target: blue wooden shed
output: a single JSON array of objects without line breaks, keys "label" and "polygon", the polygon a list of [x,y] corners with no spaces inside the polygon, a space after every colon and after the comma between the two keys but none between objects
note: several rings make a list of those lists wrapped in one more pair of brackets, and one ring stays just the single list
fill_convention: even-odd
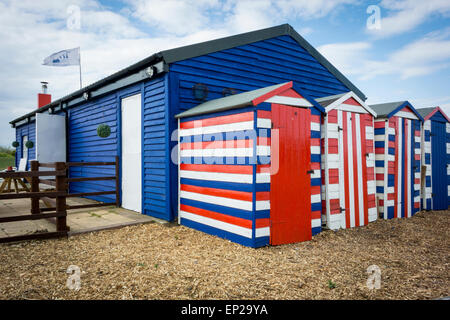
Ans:
[{"label": "blue wooden shed", "polygon": [[[172,134],[177,127],[175,115],[210,100],[286,82],[293,81],[303,94],[313,99],[353,91],[362,101],[366,99],[365,95],[289,25],[285,24],[278,26],[159,52],[122,70],[18,118],[10,122],[16,130],[17,141],[22,145],[23,135],[27,134],[29,139],[33,139],[33,132],[43,132],[41,123],[46,123],[47,128],[51,127],[51,117],[64,117],[66,124],[64,130],[55,126],[53,135],[66,136],[66,161],[112,161],[116,156],[120,156],[122,189],[121,194],[122,206],[145,214],[170,221],[177,217],[177,162],[172,160],[172,151],[176,150],[177,136]],[[110,190],[112,181],[94,182],[84,181],[71,186],[75,192],[90,192]],[[70,171],[70,177],[89,177],[99,175],[91,169],[77,168]],[[106,138],[97,137],[96,128],[104,123],[111,127],[111,135]],[[41,152],[29,149],[28,160],[41,156]],[[47,141],[41,138],[35,145],[37,149],[46,147]],[[110,201],[108,195],[92,197],[98,201]],[[17,154],[17,164],[22,156],[20,144]],[[47,115],[45,121],[37,119],[38,114]],[[108,174],[106,167],[103,173]]]},{"label": "blue wooden shed", "polygon": [[449,166],[450,160],[450,122],[448,117],[441,108],[437,107],[431,108],[423,108],[417,110],[424,119],[422,135],[422,156],[424,160],[422,167],[422,175],[426,179],[422,181],[421,190],[421,197],[422,209],[429,210],[447,210],[450,202],[449,192],[450,180],[450,170]]}]

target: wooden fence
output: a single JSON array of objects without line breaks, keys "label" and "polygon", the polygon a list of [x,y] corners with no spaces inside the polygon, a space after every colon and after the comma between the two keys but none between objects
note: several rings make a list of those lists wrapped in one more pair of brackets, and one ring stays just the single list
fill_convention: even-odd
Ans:
[{"label": "wooden fence", "polygon": [[[0,223],[20,221],[56,218],[56,232],[37,233],[0,238],[0,242],[9,242],[33,239],[41,239],[67,236],[69,229],[67,225],[67,210],[89,208],[114,205],[120,207],[119,162],[118,156],[114,162],[70,162],[40,163],[37,161],[30,161],[30,171],[24,172],[0,172],[0,178],[27,179],[31,185],[31,192],[0,194],[0,200],[27,198],[31,199],[31,215],[23,215],[0,217]],[[82,177],[67,178],[69,168],[77,166],[115,166],[115,176]],[[71,182],[94,181],[100,181],[103,180],[115,180],[115,190],[93,192],[69,193],[69,185]],[[115,201],[106,203],[97,203],[78,205],[68,205],[65,199],[73,197],[84,197],[115,194]],[[40,191],[39,186],[41,184],[53,186],[55,190]],[[54,205],[44,208],[40,208],[39,201]],[[55,170],[40,170],[40,168],[52,168]],[[55,179],[50,179],[47,177],[55,177]]]}]

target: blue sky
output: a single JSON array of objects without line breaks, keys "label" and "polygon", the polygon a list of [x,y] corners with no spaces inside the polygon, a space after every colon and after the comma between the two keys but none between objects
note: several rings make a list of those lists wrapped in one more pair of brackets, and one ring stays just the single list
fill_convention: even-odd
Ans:
[{"label": "blue sky", "polygon": [[[290,24],[366,94],[369,103],[408,100],[416,107],[441,106],[450,116],[450,1],[446,0],[390,0],[374,1],[352,0],[125,0],[108,1],[88,0],[26,0],[18,1],[0,0],[0,102],[0,145],[10,145],[14,138],[14,131],[7,122],[34,109],[37,102],[36,94],[40,91],[40,81],[47,81],[54,100],[79,88],[78,67],[50,67],[40,65],[46,56],[61,50],[81,46],[83,84],[87,85],[161,50],[286,23]],[[374,12],[366,10],[373,4],[380,13],[379,28],[371,29],[366,26]]]}]

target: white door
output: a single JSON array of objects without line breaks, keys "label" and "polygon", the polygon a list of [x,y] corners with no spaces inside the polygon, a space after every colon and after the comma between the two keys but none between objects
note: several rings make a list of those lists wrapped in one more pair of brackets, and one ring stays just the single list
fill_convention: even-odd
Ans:
[{"label": "white door", "polygon": [[36,149],[36,160],[43,163],[60,162],[66,162],[66,125],[65,116],[59,115],[53,115],[42,113],[36,113],[36,139],[35,143]]},{"label": "white door", "polygon": [[122,140],[121,145],[122,173],[121,183],[122,193],[122,207],[133,211],[142,212],[142,207],[141,203],[142,195],[142,170],[141,129],[141,95],[139,94],[122,99],[121,104],[121,136]]},{"label": "white door", "polygon": [[28,140],[28,136],[26,135],[25,134],[22,138],[22,158],[27,160],[28,158],[28,147],[26,147],[26,144]]}]

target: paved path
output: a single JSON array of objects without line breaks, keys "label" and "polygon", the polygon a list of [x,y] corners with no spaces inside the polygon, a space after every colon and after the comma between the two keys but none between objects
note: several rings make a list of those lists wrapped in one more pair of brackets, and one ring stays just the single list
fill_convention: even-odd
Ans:
[{"label": "paved path", "polygon": [[[96,231],[106,229],[117,228],[130,225],[155,222],[166,223],[164,221],[132,211],[112,206],[99,208],[68,210],[67,224],[70,228],[70,235]],[[23,221],[4,223],[0,223],[0,237],[2,237],[40,232],[55,231],[55,224],[46,219],[31,221]],[[13,200],[0,200],[0,217],[30,214],[30,199],[15,199]],[[95,201],[82,198],[67,198],[68,205],[96,203]]]}]

